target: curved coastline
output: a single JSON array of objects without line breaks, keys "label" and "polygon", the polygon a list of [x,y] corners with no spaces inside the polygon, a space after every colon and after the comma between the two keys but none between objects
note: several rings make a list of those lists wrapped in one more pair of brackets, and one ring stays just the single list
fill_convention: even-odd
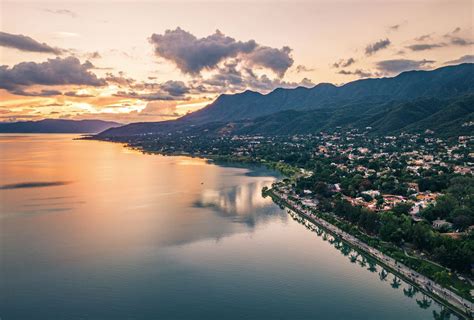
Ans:
[{"label": "curved coastline", "polygon": [[[346,243],[374,259],[380,264],[399,276],[407,282],[413,285],[441,304],[447,307],[461,317],[468,319],[472,319],[474,313],[473,304],[460,297],[448,289],[442,287],[436,283],[381,252],[355,237],[323,219],[321,215],[318,215],[311,211],[303,208],[289,199],[281,192],[271,189],[263,192],[272,198],[274,202],[285,207],[294,212],[299,216],[323,228]],[[440,294],[444,294],[444,299]]]}]

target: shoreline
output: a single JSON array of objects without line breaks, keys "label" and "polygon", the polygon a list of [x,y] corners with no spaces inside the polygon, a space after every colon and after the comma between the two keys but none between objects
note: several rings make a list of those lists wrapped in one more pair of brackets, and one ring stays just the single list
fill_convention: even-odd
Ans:
[{"label": "shoreline", "polygon": [[[376,260],[380,265],[396,274],[406,282],[412,284],[427,295],[459,316],[466,319],[474,319],[473,303],[461,297],[414,270],[404,265],[393,258],[384,254],[378,250],[370,246],[365,242],[346,232],[325,220],[313,214],[311,217],[303,213],[302,208],[296,209],[297,205],[288,203],[289,199],[283,200],[281,196],[277,195],[273,189],[269,189],[264,192],[273,198],[273,202],[282,204],[307,221],[314,223],[328,231],[339,238],[350,246],[359,250],[364,254]],[[98,139],[90,136],[88,137],[82,137],[77,140],[90,140],[119,143],[128,148],[147,154],[152,154],[166,156],[182,156],[194,158],[200,158],[219,165],[219,162],[226,163],[239,163],[251,165],[262,165],[270,169],[277,171],[283,176],[290,178],[295,175],[293,172],[284,172],[284,168],[277,168],[274,163],[263,161],[256,161],[245,157],[223,156],[214,156],[207,154],[194,154],[183,152],[164,152],[156,150],[147,150],[142,147],[135,147],[125,141],[120,141],[104,139]],[[442,297],[442,292],[447,292],[456,299],[453,303]],[[417,276],[409,277],[395,266],[399,266],[410,273]],[[423,284],[418,282],[421,278],[426,279]],[[426,288],[426,283],[430,283],[429,289]],[[387,258],[386,261],[376,255]],[[276,197],[280,202],[274,201]],[[434,289],[440,291],[440,293],[432,290]],[[292,166],[289,170],[296,169]],[[462,303],[461,301],[467,303],[467,306]]]},{"label": "shoreline", "polygon": [[[304,219],[321,227],[333,235],[339,238],[344,242],[357,249],[397,275],[405,281],[415,286],[423,292],[458,315],[469,320],[473,318],[473,304],[460,297],[448,289],[442,287],[436,283],[392,258],[386,255],[350,234],[333,225],[322,218],[302,208],[298,205],[293,203],[273,189],[270,189],[265,193],[270,196],[275,203],[282,205]],[[440,294],[448,295],[443,292],[449,292],[451,297],[450,302]]]}]

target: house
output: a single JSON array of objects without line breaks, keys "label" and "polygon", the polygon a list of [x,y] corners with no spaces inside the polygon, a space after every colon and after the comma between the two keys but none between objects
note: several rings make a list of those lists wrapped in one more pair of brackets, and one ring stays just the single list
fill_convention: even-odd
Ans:
[{"label": "house", "polygon": [[417,192],[419,192],[419,187],[418,183],[414,182],[410,182],[412,183],[408,183],[408,187],[416,191]]},{"label": "house", "polygon": [[446,221],[446,220],[436,219],[438,220],[434,220],[432,224],[435,229],[447,228],[448,229],[452,228],[452,223]]},{"label": "house", "polygon": [[365,194],[371,196],[373,198],[374,198],[380,195],[380,192],[377,190],[366,190],[368,191],[363,191],[362,194]]}]

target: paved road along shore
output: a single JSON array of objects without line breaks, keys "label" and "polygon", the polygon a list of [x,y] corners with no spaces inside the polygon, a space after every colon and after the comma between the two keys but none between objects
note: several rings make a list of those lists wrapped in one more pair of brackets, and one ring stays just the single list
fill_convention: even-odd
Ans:
[{"label": "paved road along shore", "polygon": [[273,194],[285,201],[299,214],[311,220],[337,235],[350,244],[361,249],[390,268],[394,270],[412,282],[428,292],[446,301],[459,310],[462,310],[472,318],[473,314],[473,303],[461,297],[450,290],[446,289],[435,283],[430,279],[422,275],[378,250],[370,246],[335,226],[318,217],[310,211],[306,209],[289,199],[285,194],[272,189]]}]

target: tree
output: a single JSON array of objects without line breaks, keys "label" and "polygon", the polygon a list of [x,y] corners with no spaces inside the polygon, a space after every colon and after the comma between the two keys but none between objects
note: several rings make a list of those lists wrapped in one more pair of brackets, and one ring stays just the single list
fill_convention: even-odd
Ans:
[{"label": "tree", "polygon": [[434,275],[435,281],[444,286],[448,286],[450,284],[451,278],[447,271],[443,270],[443,271],[436,272]]}]

